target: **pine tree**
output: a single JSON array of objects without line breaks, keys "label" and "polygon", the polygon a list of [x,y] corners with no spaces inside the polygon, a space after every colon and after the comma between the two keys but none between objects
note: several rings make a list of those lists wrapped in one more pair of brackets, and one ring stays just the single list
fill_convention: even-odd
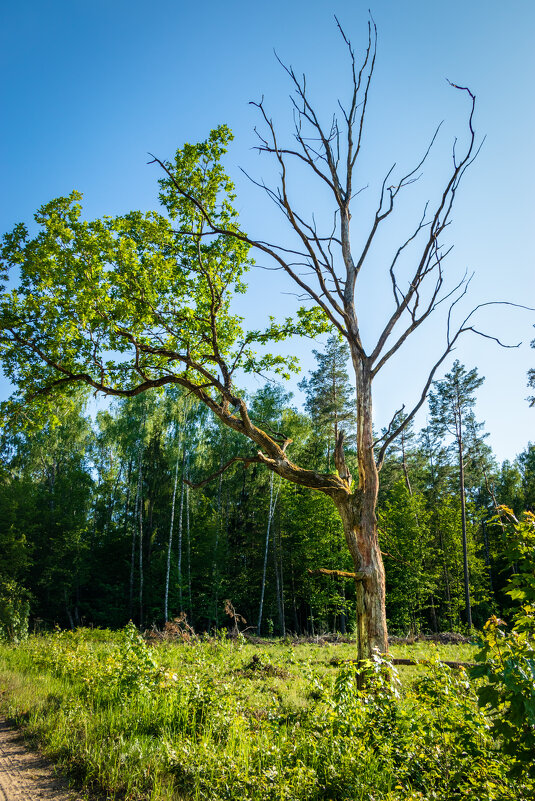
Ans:
[{"label": "pine tree", "polygon": [[472,627],[472,612],[471,608],[466,521],[466,498],[465,477],[466,441],[478,427],[473,415],[475,401],[474,392],[484,383],[484,378],[478,376],[476,367],[468,372],[456,359],[450,372],[441,380],[433,382],[433,388],[429,396],[429,404],[431,415],[431,426],[437,434],[443,436],[449,434],[452,438],[458,461],[458,479],[461,514],[465,607],[466,622],[468,627]]},{"label": "pine tree", "polygon": [[327,467],[331,470],[331,457],[342,430],[347,438],[354,436],[355,422],[355,391],[349,380],[347,369],[349,354],[348,346],[335,334],[328,339],[323,352],[313,350],[318,367],[299,383],[299,388],[306,393],[305,408],[325,445],[327,456]]}]

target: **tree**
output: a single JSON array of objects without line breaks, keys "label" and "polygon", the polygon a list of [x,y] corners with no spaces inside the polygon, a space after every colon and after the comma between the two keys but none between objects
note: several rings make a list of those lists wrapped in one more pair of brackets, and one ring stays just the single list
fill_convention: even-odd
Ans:
[{"label": "tree", "polygon": [[526,448],[516,459],[516,464],[521,473],[522,481],[523,507],[525,510],[535,511],[535,445],[530,442]]},{"label": "tree", "polygon": [[309,414],[319,434],[323,434],[327,441],[327,469],[331,470],[331,456],[339,436],[340,430],[344,430],[346,436],[354,433],[355,414],[354,393],[350,384],[347,369],[349,351],[346,343],[337,336],[332,335],[328,338],[324,352],[313,350],[317,365],[317,369],[311,372],[308,379],[304,378],[298,386],[306,393],[305,409]]},{"label": "tree", "polygon": [[72,626],[79,625],[83,615],[83,602],[79,592],[87,577],[87,554],[91,537],[89,520],[93,482],[89,472],[89,455],[92,439],[89,421],[84,416],[86,393],[79,387],[74,401],[61,399],[55,404],[56,419],[39,428],[21,428],[6,419],[4,426],[4,452],[10,456],[5,473],[0,478],[0,549],[4,558],[0,560],[0,573],[7,579],[31,588],[32,613],[51,622],[60,621]]},{"label": "tree", "polygon": [[[356,254],[351,245],[352,206],[357,189],[353,178],[363,142],[364,125],[376,50],[376,27],[369,22],[367,46],[360,66],[350,42],[341,30],[350,60],[350,100],[326,130],[309,100],[305,81],[285,66],[294,89],[295,145],[283,147],[262,102],[256,105],[268,131],[260,140],[259,150],[272,156],[280,169],[281,183],[277,189],[263,187],[285,216],[297,245],[271,244],[242,232],[233,205],[233,187],[220,162],[232,137],[225,125],[212,132],[206,141],[179,149],[172,163],[153,158],[163,171],[160,199],[167,214],[138,212],[82,222],[79,192],[49,202],[35,216],[42,230],[32,239],[23,223],[5,236],[2,251],[5,267],[19,267],[21,277],[17,290],[4,292],[0,314],[0,343],[6,372],[19,389],[13,400],[46,399],[81,382],[106,395],[129,397],[169,384],[179,384],[209,408],[224,425],[248,439],[255,449],[226,461],[217,474],[233,464],[259,462],[284,479],[326,494],[337,507],[354,565],[357,594],[359,656],[369,654],[374,646],[386,652],[385,579],[377,531],[376,506],[380,468],[386,449],[422,406],[433,377],[464,331],[474,331],[471,312],[455,330],[450,315],[443,351],[429,372],[417,402],[399,426],[391,425],[378,444],[372,431],[372,383],[405,342],[454,291],[444,286],[444,261],[450,249],[442,240],[463,175],[477,153],[473,122],[475,98],[467,88],[455,86],[469,101],[468,129],[464,150],[457,142],[448,177],[393,253],[388,268],[392,291],[391,306],[375,344],[365,349],[359,323],[359,306],[368,302],[360,292],[360,277],[378,233],[394,211],[404,190],[417,179],[437,134],[414,167],[398,174],[393,166],[382,182],[369,229],[361,228],[362,251]],[[347,342],[355,375],[358,475],[354,484],[344,457],[343,435],[340,431],[334,454],[336,474],[308,470],[291,461],[289,436],[254,423],[237,382],[241,371],[287,375],[296,366],[294,357],[255,354],[255,347],[298,334],[312,336],[334,330]],[[230,304],[234,292],[243,292],[251,247],[270,258],[296,283],[306,300],[294,317],[281,322],[271,321],[267,329],[244,331]],[[291,205],[289,190],[292,161],[308,168],[332,199],[334,216],[319,229],[315,219]],[[462,282],[457,289],[462,295],[466,288]]]},{"label": "tree", "polygon": [[453,437],[458,461],[459,494],[461,505],[461,518],[466,622],[468,626],[472,627],[472,615],[470,599],[470,591],[466,521],[466,500],[465,481],[466,441],[470,433],[474,433],[482,425],[475,423],[473,412],[475,401],[474,392],[484,383],[484,378],[478,376],[476,367],[468,372],[456,359],[450,372],[441,380],[435,382],[429,397],[429,403],[433,427],[440,436],[448,433]]},{"label": "tree", "polygon": [[418,492],[409,491],[406,482],[398,479],[379,508],[379,520],[382,540],[389,557],[386,570],[387,604],[388,618],[391,626],[401,633],[418,633],[424,619],[424,613],[430,605],[430,598],[436,590],[436,578],[431,568],[436,561],[436,554],[432,546],[430,528],[428,522],[429,514],[425,508],[423,496]]}]

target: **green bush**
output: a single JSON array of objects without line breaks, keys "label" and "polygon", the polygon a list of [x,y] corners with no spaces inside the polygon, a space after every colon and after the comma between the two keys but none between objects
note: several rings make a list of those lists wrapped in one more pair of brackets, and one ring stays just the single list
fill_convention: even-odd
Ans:
[{"label": "green bush", "polygon": [[12,579],[8,579],[0,578],[0,640],[17,643],[27,638],[28,634],[29,602],[27,598],[26,591]]},{"label": "green bush", "polygon": [[402,685],[390,661],[378,655],[366,664],[364,687],[360,667],[348,660],[335,668],[320,650],[309,646],[284,651],[275,643],[260,650],[246,643],[235,645],[226,639],[149,647],[132,625],[116,634],[78,630],[31,638],[21,646],[0,648],[0,677],[9,691],[9,711],[37,737],[49,755],[75,772],[80,781],[111,798],[170,799],[180,797],[210,801],[403,801],[460,801],[469,796],[481,801],[516,801],[533,798],[534,785],[526,772],[519,780],[508,774],[515,759],[495,746],[491,723],[478,704],[476,688],[465,671],[452,670],[439,661],[438,650],[426,645],[427,664]]},{"label": "green bush", "polygon": [[513,776],[527,775],[535,778],[535,526],[535,516],[529,512],[525,512],[521,520],[517,520],[509,509],[502,507],[500,516],[507,538],[506,556],[514,572],[509,581],[508,595],[521,603],[514,616],[512,631],[506,631],[504,622],[493,615],[485,625],[480,650],[475,658],[478,664],[472,670],[472,677],[485,680],[478,689],[479,704],[491,719],[491,730],[504,753],[512,757],[510,772]]}]

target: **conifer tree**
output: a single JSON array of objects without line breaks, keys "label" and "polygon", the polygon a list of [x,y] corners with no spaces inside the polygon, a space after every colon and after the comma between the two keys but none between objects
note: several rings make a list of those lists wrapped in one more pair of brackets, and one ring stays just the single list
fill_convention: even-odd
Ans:
[{"label": "conifer tree", "polygon": [[350,382],[347,370],[349,355],[349,347],[336,335],[330,335],[323,351],[313,350],[318,367],[309,373],[309,377],[302,380],[298,386],[306,393],[305,409],[310,416],[316,430],[326,440],[327,460],[327,468],[331,470],[331,459],[340,431],[343,430],[347,439],[354,436],[356,419],[354,396],[355,392]]},{"label": "conifer tree", "polygon": [[429,396],[429,404],[431,415],[431,426],[438,434],[443,436],[448,434],[452,437],[458,460],[458,478],[461,513],[465,605],[466,624],[472,627],[472,612],[471,608],[466,523],[466,499],[465,476],[466,444],[467,436],[477,428],[473,414],[475,402],[474,392],[484,383],[484,378],[478,376],[476,367],[468,372],[456,359],[450,372],[443,379],[435,382]]}]

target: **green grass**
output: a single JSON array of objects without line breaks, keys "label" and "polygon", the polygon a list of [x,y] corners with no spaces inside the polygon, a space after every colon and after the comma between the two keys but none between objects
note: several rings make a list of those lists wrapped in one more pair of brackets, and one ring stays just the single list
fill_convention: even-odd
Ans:
[{"label": "green grass", "polygon": [[431,664],[400,668],[400,686],[387,664],[370,665],[367,690],[357,691],[353,644],[297,645],[276,641],[255,645],[218,638],[191,643],[160,643],[149,649],[132,628],[119,633],[83,630],[31,638],[21,646],[0,646],[0,705],[78,785],[104,793],[107,799],[196,799],[254,801],[359,801],[434,799],[455,801],[471,795],[479,801],[506,801],[533,797],[533,789],[507,779],[508,759],[495,749],[466,673],[442,667],[438,660],[470,661],[475,651],[472,645],[393,645],[392,656],[431,660]]}]

